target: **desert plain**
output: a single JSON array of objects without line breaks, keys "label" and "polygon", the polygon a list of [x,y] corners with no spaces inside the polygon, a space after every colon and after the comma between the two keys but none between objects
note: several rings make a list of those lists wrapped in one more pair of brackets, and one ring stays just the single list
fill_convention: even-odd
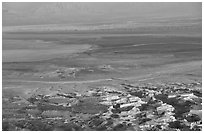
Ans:
[{"label": "desert plain", "polygon": [[168,130],[172,131],[183,130],[202,130],[202,50],[201,19],[190,19],[188,20],[177,20],[176,25],[163,26],[162,23],[158,26],[145,24],[141,27],[125,28],[90,29],[80,30],[82,29],[60,30],[37,31],[27,30],[20,31],[3,30],[2,57],[2,114],[3,130],[29,130],[34,131],[41,130],[103,130],[107,131],[126,130],[137,130],[141,131],[154,130]]}]

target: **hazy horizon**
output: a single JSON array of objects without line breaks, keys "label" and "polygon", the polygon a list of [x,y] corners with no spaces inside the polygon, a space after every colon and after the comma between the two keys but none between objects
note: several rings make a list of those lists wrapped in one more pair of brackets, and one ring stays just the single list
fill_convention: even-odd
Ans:
[{"label": "hazy horizon", "polygon": [[3,26],[35,25],[58,24],[85,24],[110,23],[114,23],[131,21],[140,22],[146,20],[150,20],[156,18],[202,18],[201,6],[202,6],[201,2],[196,2],[192,3],[186,2],[181,3],[175,2],[177,3],[171,2],[153,2],[155,3],[147,2],[127,2],[115,3],[111,2],[107,3],[103,2],[98,3],[88,2],[65,2],[67,3],[59,2],[52,2],[47,3],[43,2],[17,2],[19,3],[11,2],[2,2],[2,10]]}]

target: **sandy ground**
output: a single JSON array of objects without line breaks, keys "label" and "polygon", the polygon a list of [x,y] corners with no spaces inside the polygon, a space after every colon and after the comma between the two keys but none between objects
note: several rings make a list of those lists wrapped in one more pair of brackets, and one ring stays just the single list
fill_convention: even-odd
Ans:
[{"label": "sandy ground", "polygon": [[59,58],[68,56],[75,53],[79,53],[85,51],[91,47],[91,45],[87,44],[83,44],[73,45],[75,44],[60,45],[53,42],[33,41],[25,40],[10,41],[12,40],[5,40],[3,43],[3,47],[2,58],[3,62],[29,62],[42,60],[46,60],[55,58]]},{"label": "sandy ground", "polygon": [[34,90],[37,88],[42,88],[38,91],[43,91],[43,88],[48,88],[53,87],[54,89],[61,88],[62,88],[71,92],[80,91],[86,91],[90,89],[89,87],[93,85],[107,84],[112,85],[110,84],[114,84],[118,85],[124,82],[141,84],[152,83],[158,84],[178,82],[187,83],[196,82],[200,82],[202,81],[201,76],[202,66],[202,62],[200,61],[190,61],[192,62],[181,63],[177,63],[160,67],[158,68],[152,68],[150,72],[142,75],[134,72],[132,75],[126,76],[107,78],[101,78],[89,80],[83,79],[85,80],[69,81],[44,81],[40,80],[18,79],[3,79],[3,90],[8,89],[21,89],[25,90],[22,92],[29,92]]}]

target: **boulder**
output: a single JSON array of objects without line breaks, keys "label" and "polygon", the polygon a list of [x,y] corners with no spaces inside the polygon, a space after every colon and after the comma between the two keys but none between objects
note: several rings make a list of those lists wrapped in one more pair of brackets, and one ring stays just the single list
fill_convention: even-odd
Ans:
[{"label": "boulder", "polygon": [[174,111],[174,107],[172,105],[164,104],[160,105],[162,106],[157,107],[157,110],[158,114],[161,114],[165,112],[170,112]]},{"label": "boulder", "polygon": [[103,100],[111,101],[115,101],[121,98],[117,95],[109,95]]},{"label": "boulder", "polygon": [[130,97],[128,100],[131,102],[136,102],[140,100],[142,100],[138,97]]},{"label": "boulder", "polygon": [[122,113],[124,111],[129,111],[135,107],[133,106],[125,106],[127,107],[123,107],[119,109]]},{"label": "boulder", "polygon": [[126,98],[121,98],[115,101],[115,103],[122,104],[127,103],[127,98],[125,97]]},{"label": "boulder", "polygon": [[111,112],[114,113],[121,113],[121,109],[112,109]]},{"label": "boulder", "polygon": [[110,115],[112,116],[110,117],[115,118],[119,118],[119,115],[115,113],[114,113]]},{"label": "boulder", "polygon": [[120,108],[120,104],[116,103],[118,104],[113,105],[113,108],[118,109]]},{"label": "boulder", "polygon": [[185,119],[189,122],[196,122],[201,120],[199,116],[195,114],[192,114],[188,115]]}]

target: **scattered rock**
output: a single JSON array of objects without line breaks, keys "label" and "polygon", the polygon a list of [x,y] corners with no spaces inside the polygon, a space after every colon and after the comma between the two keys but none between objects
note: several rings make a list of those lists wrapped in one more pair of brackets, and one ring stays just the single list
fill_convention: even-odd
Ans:
[{"label": "scattered rock", "polygon": [[194,95],[198,97],[202,97],[202,90],[201,89],[199,90],[193,90],[191,91]]},{"label": "scattered rock", "polygon": [[80,103],[79,101],[79,103],[74,105],[71,107],[74,112],[82,113],[95,114],[105,112],[108,110],[108,107],[105,105],[99,103],[96,98],[85,98],[87,99],[82,99]]},{"label": "scattered rock", "polygon": [[131,97],[127,100],[129,100],[129,102],[136,102],[140,100],[142,100],[138,97]]},{"label": "scattered rock", "polygon": [[173,121],[175,122],[170,122],[169,125],[170,128],[182,129],[183,127],[180,121]]},{"label": "scattered rock", "polygon": [[[83,95],[78,93],[62,93],[56,92],[51,95],[43,95],[45,94],[34,95],[26,100],[30,101],[23,106],[21,104],[25,102],[19,97],[14,97],[9,101],[12,102],[12,106],[4,106],[8,111],[3,114],[3,130],[60,130],[64,131],[68,130],[72,131],[91,130],[107,131],[112,130],[117,131],[132,130],[155,131],[176,130],[187,131],[191,130],[196,131],[202,129],[202,93],[200,90],[200,83],[198,89],[195,89],[197,84],[174,83],[169,85],[165,84],[157,86],[153,86],[148,84],[143,86],[127,84],[121,84],[124,89],[123,91],[118,91],[116,87],[108,86],[104,86],[100,88],[93,89],[84,93]],[[5,119],[12,121],[15,116],[15,121],[6,123]],[[61,73],[60,71],[56,73]],[[9,102],[8,98],[7,102]]]},{"label": "scattered rock", "polygon": [[141,98],[145,97],[145,92],[141,91],[131,91],[130,94],[137,97]]},{"label": "scattered rock", "polygon": [[125,96],[125,98],[123,97],[115,101],[115,103],[122,104],[124,104],[128,102],[128,100]]}]

